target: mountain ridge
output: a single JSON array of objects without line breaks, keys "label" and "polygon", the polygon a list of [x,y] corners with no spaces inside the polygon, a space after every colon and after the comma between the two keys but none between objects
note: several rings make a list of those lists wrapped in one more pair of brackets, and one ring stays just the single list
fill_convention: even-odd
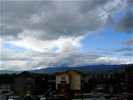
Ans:
[{"label": "mountain ridge", "polygon": [[120,65],[90,65],[84,66],[70,67],[65,66],[57,67],[52,67],[44,68],[30,71],[33,72],[42,73],[43,72],[47,73],[58,72],[64,71],[70,69],[82,71],[94,72],[92,71],[99,72],[103,72],[114,71],[114,70],[118,71],[122,70],[120,71],[124,70],[124,68],[129,64],[122,64]]},{"label": "mountain ridge", "polygon": [[[55,67],[41,68],[43,69],[28,70],[28,71],[36,73],[54,73],[63,71],[68,70],[70,69],[75,70],[86,72],[101,72],[116,71],[123,71],[125,67],[129,65],[133,66],[133,64],[122,64],[118,65],[88,65],[84,66],[70,67],[65,66]],[[24,71],[18,71],[4,70],[0,70],[0,74],[7,73],[11,74],[12,73],[20,73]]]}]

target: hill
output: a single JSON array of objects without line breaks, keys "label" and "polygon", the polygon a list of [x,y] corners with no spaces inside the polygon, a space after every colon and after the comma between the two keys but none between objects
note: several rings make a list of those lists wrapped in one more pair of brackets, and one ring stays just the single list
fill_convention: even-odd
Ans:
[{"label": "hill", "polygon": [[127,65],[125,64],[121,65],[91,65],[76,67],[63,67],[65,66],[57,67],[52,67],[40,69],[30,71],[32,72],[41,73],[52,73],[64,71],[70,69],[81,71],[86,72],[101,72],[116,71],[123,71],[124,69]]},{"label": "hill", "polygon": [[[83,72],[102,72],[115,71],[119,72],[124,71],[124,69],[127,65],[128,64],[124,64],[120,65],[90,65],[84,66],[70,67],[65,66],[55,67],[51,67],[39,69],[33,70],[29,70],[30,72],[39,73],[45,73],[49,74],[53,73],[60,72],[70,69],[77,70]],[[0,74],[8,73],[9,74],[14,73],[18,73],[16,74],[23,72],[21,71],[14,71],[4,70],[0,70]],[[133,66],[133,64],[130,65]]]}]

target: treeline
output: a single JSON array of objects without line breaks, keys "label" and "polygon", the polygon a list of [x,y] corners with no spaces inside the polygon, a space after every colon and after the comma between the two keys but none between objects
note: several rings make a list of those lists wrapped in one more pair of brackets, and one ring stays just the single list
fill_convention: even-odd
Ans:
[{"label": "treeline", "polygon": [[[14,83],[14,78],[15,78],[15,76],[17,75],[16,73],[8,74],[7,73],[6,74],[0,74],[0,84],[9,83],[10,84],[10,83]],[[125,67],[124,72],[123,74],[122,73],[118,75],[118,76],[120,75],[122,79],[124,79],[124,76],[123,75],[127,74],[126,78],[127,77],[127,80],[129,83],[132,83],[132,79],[131,79],[132,78],[132,74],[133,74],[133,64],[130,64]],[[102,82],[105,81],[105,82],[109,82],[110,83],[111,80],[106,80],[106,79],[102,80],[100,79],[100,80],[95,80],[95,81],[98,81],[95,83],[102,81]],[[113,80],[113,82],[117,82],[117,81],[120,81],[119,77],[116,78],[116,80]],[[131,84],[128,84],[130,86]],[[95,73],[94,73],[95,74]],[[93,81],[94,81],[94,80]]]},{"label": "treeline", "polygon": [[0,84],[13,84],[14,83],[14,79],[17,74],[13,73],[11,74],[0,74]]}]

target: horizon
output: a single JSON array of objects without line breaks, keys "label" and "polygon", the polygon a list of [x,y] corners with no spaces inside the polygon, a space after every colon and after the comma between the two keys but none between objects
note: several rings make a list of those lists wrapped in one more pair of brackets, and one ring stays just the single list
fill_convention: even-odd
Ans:
[{"label": "horizon", "polygon": [[[0,74],[8,73],[6,74],[20,73],[26,71],[36,73],[50,73],[48,74],[53,73],[55,73],[59,71],[72,70],[70,69],[79,71],[83,72],[81,71],[85,72],[83,71],[87,72],[91,72],[89,71],[94,72],[100,72],[98,73],[105,72],[110,72],[110,71],[114,72],[118,72],[120,70],[124,69],[128,66],[132,66],[133,68],[133,64],[118,64],[120,65],[116,64],[110,65],[101,64],[99,65],[92,65],[78,66],[73,67],[69,66],[70,67],[66,66],[58,66],[43,68],[39,69],[25,70],[0,70],[1,71],[3,72]],[[103,68],[105,69],[101,69],[101,67]],[[108,68],[105,67],[109,66],[108,67]],[[87,69],[84,69],[85,68]]]},{"label": "horizon", "polygon": [[55,0],[45,1],[32,1],[1,1],[1,37],[0,39],[1,43],[1,47],[0,54],[1,52],[0,70],[20,71],[45,68],[59,66],[66,66],[71,67],[91,65],[112,65],[119,64],[117,65],[126,64],[133,64],[133,41],[132,37],[133,31],[133,11],[132,7],[133,1],[131,0],[96,0],[92,0],[80,1],[82,0],[74,1],[65,1],[63,0],[59,1]]}]

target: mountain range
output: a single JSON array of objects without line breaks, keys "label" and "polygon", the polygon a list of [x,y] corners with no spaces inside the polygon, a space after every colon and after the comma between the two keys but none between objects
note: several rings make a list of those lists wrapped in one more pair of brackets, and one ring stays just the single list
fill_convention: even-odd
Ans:
[{"label": "mountain range", "polygon": [[39,69],[33,70],[31,70],[31,72],[42,73],[52,73],[59,72],[71,69],[80,71],[85,72],[103,72],[114,71],[121,72],[119,71],[124,71],[124,68],[128,65],[124,64],[120,64],[122,65],[90,65],[84,66],[70,67],[63,66],[57,67],[51,67]]},{"label": "mountain range", "polygon": [[[105,72],[114,71],[121,72],[119,71],[124,71],[124,68],[129,65],[125,64],[122,64],[120,65],[90,65],[84,66],[70,67],[65,66],[55,67],[41,68],[43,69],[28,70],[28,71],[36,73],[48,73],[46,74],[50,73],[54,73],[64,71],[70,69],[71,69],[84,72]],[[11,73],[9,74],[14,73],[20,73],[23,71],[16,71],[4,70],[0,70],[0,74],[5,73]],[[129,64],[132,66],[133,66],[133,64]]]}]

